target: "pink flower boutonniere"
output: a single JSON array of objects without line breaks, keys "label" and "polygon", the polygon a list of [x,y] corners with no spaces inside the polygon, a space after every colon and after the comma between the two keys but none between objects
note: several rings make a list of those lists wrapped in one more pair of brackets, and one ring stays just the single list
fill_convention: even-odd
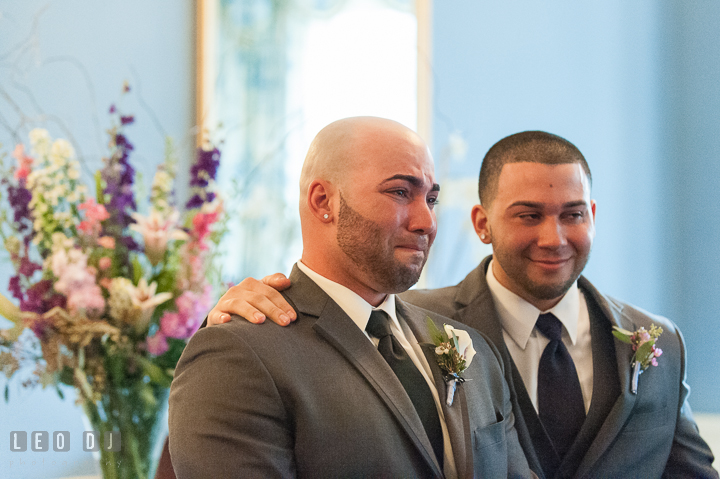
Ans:
[{"label": "pink flower boutonniere", "polygon": [[633,376],[632,374],[631,393],[637,394],[639,375],[646,369],[651,366],[658,366],[657,358],[662,355],[662,350],[654,345],[663,332],[663,329],[652,324],[649,332],[642,327],[633,332],[614,326],[613,335],[621,341],[626,343],[631,344],[634,354],[632,360]]},{"label": "pink flower boutonniere", "polygon": [[440,331],[431,319],[427,317],[427,322],[434,345],[435,358],[443,374],[443,377],[446,384],[446,402],[447,406],[452,406],[457,385],[466,381],[460,374],[469,367],[476,352],[473,347],[471,338],[466,331],[457,329],[447,324],[444,325],[444,331]]}]

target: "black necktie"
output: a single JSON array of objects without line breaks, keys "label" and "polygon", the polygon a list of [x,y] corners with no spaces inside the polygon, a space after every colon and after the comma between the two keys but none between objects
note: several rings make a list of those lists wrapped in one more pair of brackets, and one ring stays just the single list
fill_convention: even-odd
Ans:
[{"label": "black necktie", "polygon": [[411,400],[420,418],[432,446],[442,471],[444,457],[443,436],[437,409],[430,389],[426,381],[396,337],[392,334],[387,313],[381,310],[373,310],[365,330],[379,340],[378,351],[388,363],[397,376]]},{"label": "black necktie", "polygon": [[552,313],[540,314],[535,327],[550,340],[543,353],[540,360],[538,374],[538,406],[540,419],[551,439],[559,455],[562,459],[569,449],[578,433],[585,419],[585,410],[582,392],[574,363],[566,347],[561,339],[563,325]]}]

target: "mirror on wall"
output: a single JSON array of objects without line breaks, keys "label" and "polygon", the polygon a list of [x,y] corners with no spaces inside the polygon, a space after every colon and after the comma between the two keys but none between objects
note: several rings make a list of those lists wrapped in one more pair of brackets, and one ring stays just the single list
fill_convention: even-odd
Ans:
[{"label": "mirror on wall", "polygon": [[301,165],[311,140],[322,127],[339,118],[362,115],[387,117],[400,122],[428,137],[429,83],[423,66],[428,64],[428,2],[407,0],[206,0],[198,2],[198,86],[197,117],[210,139],[223,142],[223,160],[219,176],[233,220],[226,241],[225,276],[238,279],[249,275],[258,277],[277,271],[288,272],[291,264],[299,258],[301,249],[297,204],[297,186]]}]

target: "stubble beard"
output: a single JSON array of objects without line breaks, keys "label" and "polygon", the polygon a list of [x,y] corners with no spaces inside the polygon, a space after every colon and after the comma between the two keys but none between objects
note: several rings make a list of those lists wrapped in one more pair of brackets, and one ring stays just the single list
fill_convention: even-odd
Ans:
[{"label": "stubble beard", "polygon": [[338,217],[337,238],[338,245],[345,254],[375,285],[383,293],[398,293],[406,291],[418,281],[427,258],[429,246],[425,250],[422,260],[419,264],[404,264],[396,259],[392,247],[388,250],[382,240],[385,236],[380,225],[370,219],[366,218],[350,207],[340,194],[340,208]]},{"label": "stubble beard", "polygon": [[494,246],[493,256],[499,263],[506,275],[524,291],[529,296],[536,299],[546,301],[557,299],[565,295],[581,274],[589,259],[589,253],[583,257],[577,257],[570,276],[567,280],[559,283],[539,283],[531,279],[527,273],[527,266],[510,255],[504,253],[501,249],[496,251]]}]

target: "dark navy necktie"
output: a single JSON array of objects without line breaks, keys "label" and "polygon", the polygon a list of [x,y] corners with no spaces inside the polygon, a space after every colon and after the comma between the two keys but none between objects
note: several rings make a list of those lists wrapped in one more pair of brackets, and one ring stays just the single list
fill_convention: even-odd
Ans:
[{"label": "dark navy necktie", "polygon": [[535,327],[550,340],[543,353],[540,360],[538,374],[538,406],[540,419],[550,437],[559,456],[563,458],[571,446],[581,428],[585,418],[585,410],[582,392],[575,365],[566,347],[561,339],[563,326],[559,319],[550,312],[539,316]]},{"label": "dark navy necktie", "polygon": [[365,330],[379,340],[378,351],[388,363],[397,376],[411,400],[420,418],[442,471],[444,455],[443,436],[436,405],[429,386],[426,381],[396,337],[392,334],[387,313],[381,310],[373,310]]}]

